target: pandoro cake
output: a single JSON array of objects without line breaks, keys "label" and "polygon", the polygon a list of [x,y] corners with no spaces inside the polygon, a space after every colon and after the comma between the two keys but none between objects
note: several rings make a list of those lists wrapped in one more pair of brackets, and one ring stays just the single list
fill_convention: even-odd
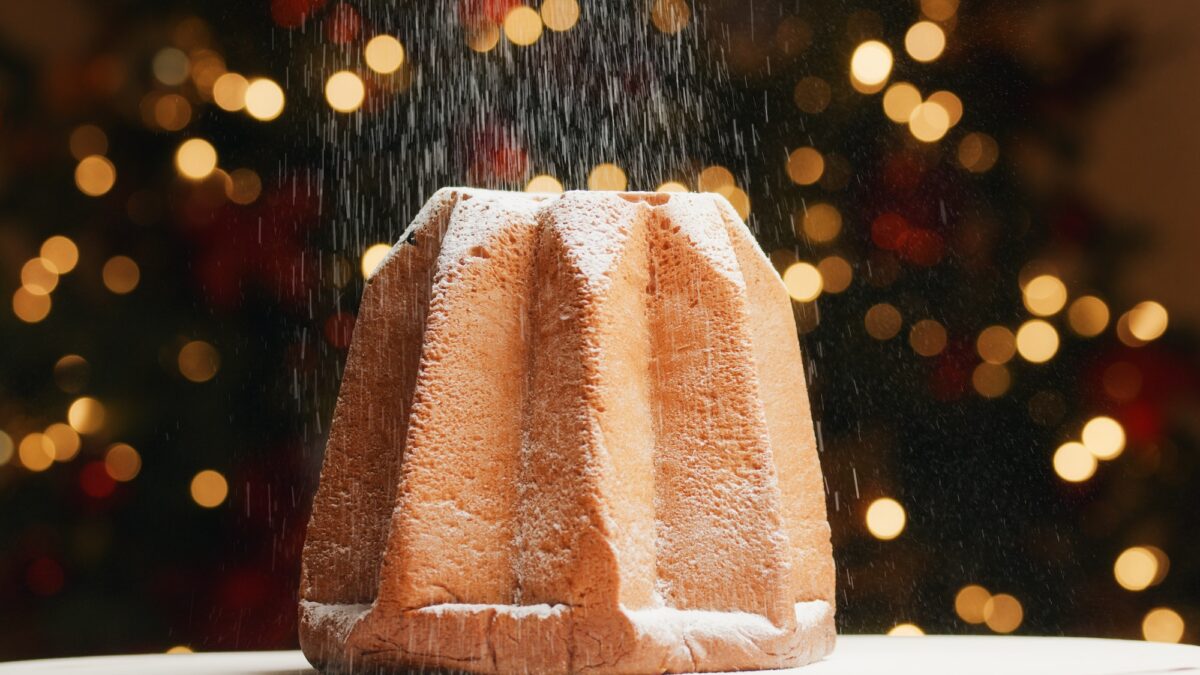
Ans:
[{"label": "pandoro cake", "polygon": [[409,669],[446,669],[485,673],[659,673],[796,667],[821,658],[834,648],[834,572],[823,487],[791,304],[780,279],[731,205],[717,194],[577,192],[546,196],[448,187],[434,194],[367,282],[338,398],[303,554],[300,611],[300,646],[313,665],[330,672],[388,672]]}]

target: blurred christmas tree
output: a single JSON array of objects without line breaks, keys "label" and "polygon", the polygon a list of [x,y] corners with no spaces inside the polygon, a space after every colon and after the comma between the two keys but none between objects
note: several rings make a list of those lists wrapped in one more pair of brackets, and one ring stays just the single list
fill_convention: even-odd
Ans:
[{"label": "blurred christmas tree", "polygon": [[[299,547],[362,279],[434,188],[455,182],[511,189],[697,189],[721,192],[749,219],[796,300],[822,442],[842,591],[840,625],[847,631],[884,631],[903,621],[951,633],[981,629],[1139,637],[1171,638],[1198,600],[1186,581],[1200,562],[1189,542],[1195,442],[1174,411],[1196,385],[1195,358],[1155,302],[1118,307],[1114,283],[1129,245],[1063,181],[1079,158],[1079,121],[1128,64],[1129,46],[1120,35],[1083,38],[1067,22],[1045,29],[1034,61],[1031,14],[1056,4],[927,0],[911,3],[656,1],[643,4],[467,0],[422,8],[319,0],[275,0],[216,7],[180,1],[81,7],[48,18],[32,5],[0,51],[0,234],[13,311],[0,313],[0,335],[8,349],[0,377],[0,657],[164,649],[176,643],[206,649],[292,646]],[[16,39],[55,26],[49,47]]]}]

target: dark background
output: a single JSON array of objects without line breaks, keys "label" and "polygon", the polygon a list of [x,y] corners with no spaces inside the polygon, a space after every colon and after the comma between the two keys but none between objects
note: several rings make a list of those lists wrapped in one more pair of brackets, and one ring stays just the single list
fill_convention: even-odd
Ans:
[{"label": "dark background", "polygon": [[[667,180],[748,199],[749,222],[781,272],[805,262],[825,272],[825,290],[814,302],[795,302],[821,441],[839,574],[839,629],[880,633],[909,622],[927,632],[1064,634],[1197,641],[1200,603],[1197,499],[1196,210],[1198,12],[1191,2],[845,1],[582,2],[580,21],[525,48],[503,37],[485,53],[467,48],[468,38],[501,24],[517,0],[395,3],[283,0],[237,2],[0,0],[0,480],[0,660],[89,653],[294,647],[298,555],[362,282],[361,257],[372,244],[392,242],[432,190],[453,183],[521,190],[534,174],[553,174],[567,189],[587,187],[590,168],[603,161],[621,165],[631,189],[652,190]],[[857,92],[847,75],[854,48],[872,38],[888,44],[896,60],[887,83],[910,82],[923,93],[950,90],[963,102],[963,117],[934,142],[922,142],[883,113],[880,93]],[[1017,354],[984,366],[977,336],[993,325],[1015,331],[1034,318],[1023,300],[1023,284],[1045,273],[1063,282],[1069,302],[1046,318],[1061,340],[1051,359],[1036,364]],[[1115,419],[1126,433],[1124,451],[1078,483],[1056,474],[1051,457],[1099,414]],[[281,116],[265,122],[213,102],[212,79],[226,71],[275,80],[287,95]],[[366,101],[352,113],[333,112],[321,93],[328,76],[346,68],[366,81]],[[198,181],[179,175],[174,153],[189,138],[206,139],[217,150],[219,170]],[[378,33],[399,37],[408,57],[396,74],[374,74],[363,62],[363,44]],[[1152,586],[1125,589],[1113,574],[1116,557],[1135,545],[1156,555]],[[928,64],[906,55],[905,33],[924,16],[943,28],[947,48]],[[893,540],[874,536],[864,521],[869,504],[885,496],[903,505],[907,525]],[[1112,316],[1098,335],[1083,338],[1069,320],[1069,304],[1085,294],[1101,298]],[[1131,333],[1129,312],[1147,300],[1165,306],[1170,328],[1146,341]],[[825,160],[818,178],[796,181],[789,175],[789,153],[811,145]],[[53,235],[69,237],[79,262],[48,282],[38,257],[61,260]],[[833,237],[804,234],[804,213],[836,208],[842,227]],[[107,159],[117,178],[93,197],[75,171]],[[956,593],[972,583],[1004,596],[986,607],[955,606]],[[701,185],[703,168],[728,166],[737,185]],[[182,55],[186,69],[178,79],[169,66]]]}]

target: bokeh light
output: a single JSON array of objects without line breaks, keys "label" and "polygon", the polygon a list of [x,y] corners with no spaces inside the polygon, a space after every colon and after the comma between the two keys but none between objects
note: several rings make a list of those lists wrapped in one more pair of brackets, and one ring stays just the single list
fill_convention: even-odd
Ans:
[{"label": "bokeh light", "polygon": [[1168,313],[1164,306],[1157,302],[1151,301],[1144,301],[1135,306],[1127,313],[1128,319],[1128,332],[1135,338],[1143,342],[1153,341],[1159,337],[1166,331],[1169,321]]},{"label": "bokeh light", "polygon": [[981,331],[976,341],[976,349],[981,358],[985,361],[992,364],[1003,364],[1009,361],[1016,354],[1016,343],[1014,334],[1008,328],[998,325],[993,325]]},{"label": "bokeh light", "polygon": [[525,186],[525,191],[532,193],[546,193],[561,194],[564,190],[562,183],[554,177],[546,174],[542,174],[533,177]]},{"label": "bokeh light", "polygon": [[1126,590],[1135,591],[1141,591],[1151,586],[1155,581],[1158,574],[1158,560],[1154,553],[1145,547],[1135,546],[1124,550],[1114,561],[1113,571],[1114,577],[1119,585]]},{"label": "bokeh light", "polygon": [[1082,443],[1072,442],[1063,443],[1053,455],[1052,464],[1057,475],[1065,481],[1075,483],[1086,481],[1093,476],[1097,468],[1097,459]]},{"label": "bokeh light", "polygon": [[195,383],[209,382],[217,373],[220,365],[220,355],[212,345],[205,341],[197,340],[186,343],[181,349],[178,355],[177,362],[180,373],[188,380]]},{"label": "bokeh light", "polygon": [[817,203],[809,206],[799,214],[802,234],[810,240],[818,243],[831,241],[837,237],[842,228],[842,216],[836,207],[827,203]]},{"label": "bokeh light", "polygon": [[877,86],[885,82],[890,75],[893,65],[893,56],[889,47],[880,41],[871,40],[862,43],[857,46],[851,57],[850,70],[852,80],[868,87]]},{"label": "bokeh light", "polygon": [[996,141],[989,135],[978,132],[973,132],[965,135],[959,143],[957,158],[961,166],[971,172],[976,173],[983,173],[991,169],[999,159],[999,147]]},{"label": "bokeh light", "polygon": [[610,163],[601,163],[593,168],[588,177],[588,189],[593,190],[620,191],[627,189],[627,178],[625,172],[617,165]]},{"label": "bokeh light", "polygon": [[112,162],[102,155],[92,155],[81,160],[76,168],[74,176],[77,188],[86,195],[94,197],[102,196],[111,190],[116,181],[116,169]]},{"label": "bokeh light", "polygon": [[888,303],[879,303],[869,308],[865,315],[864,321],[867,332],[872,337],[878,340],[888,340],[897,335],[902,327],[902,316],[898,309]]},{"label": "bokeh light", "polygon": [[231,112],[241,111],[246,106],[246,94],[249,84],[245,77],[237,73],[228,72],[218,77],[213,84],[212,93],[214,102],[222,109]]},{"label": "bokeh light", "polygon": [[934,21],[948,21],[954,18],[958,8],[959,0],[920,0],[921,12],[925,17]]},{"label": "bokeh light", "polygon": [[892,540],[899,536],[905,528],[907,517],[904,507],[894,499],[885,497],[874,500],[867,509],[865,520],[869,532],[879,540]]},{"label": "bokeh light", "polygon": [[1126,436],[1123,428],[1117,420],[1106,416],[1098,416],[1088,421],[1082,429],[1081,440],[1083,444],[1093,456],[1101,460],[1112,460],[1119,456],[1125,448]]},{"label": "bokeh light", "polygon": [[1026,308],[1033,314],[1039,316],[1050,316],[1057,313],[1065,306],[1068,296],[1066,287],[1061,280],[1052,275],[1044,274],[1034,278],[1025,285],[1023,291],[1023,301]]},{"label": "bokeh light", "polygon": [[124,443],[117,443],[112,445],[106,450],[104,458],[104,465],[106,473],[115,481],[126,482],[133,480],[139,473],[142,465],[141,456],[132,446]]},{"label": "bokeh light", "polygon": [[948,338],[945,327],[938,321],[930,319],[924,319],[913,324],[909,334],[910,345],[915,352],[921,356],[930,357],[940,354],[946,347]]},{"label": "bokeh light", "polygon": [[802,147],[792,151],[789,155],[786,168],[789,178],[798,185],[811,185],[817,182],[824,171],[824,159],[821,153],[812,147]]},{"label": "bokeh light", "polygon": [[938,102],[927,100],[913,109],[908,120],[910,132],[917,140],[928,143],[936,142],[944,137],[950,126],[950,115]]},{"label": "bokeh light", "polygon": [[47,295],[57,287],[59,280],[56,266],[51,262],[39,257],[28,260],[21,268],[20,275],[22,286],[29,292],[36,295]]},{"label": "bokeh light", "polygon": [[827,81],[815,76],[806,76],[797,82],[793,91],[793,99],[796,105],[801,111],[811,114],[818,114],[824,111],[830,103],[832,96],[832,91]]},{"label": "bokeh light", "polygon": [[985,622],[984,609],[986,604],[991,598],[991,593],[984,587],[972,584],[965,586],[956,594],[954,604],[957,615],[964,621],[971,624],[981,624]]},{"label": "bokeh light", "polygon": [[506,14],[503,24],[503,28],[506,38],[512,43],[522,46],[528,46],[534,44],[541,37],[543,30],[543,25],[541,17],[537,11],[531,7],[524,5],[517,5]]},{"label": "bokeh light", "polygon": [[1148,641],[1168,643],[1177,643],[1182,640],[1185,629],[1185,623],[1181,615],[1174,610],[1166,607],[1161,607],[1150,610],[1145,616],[1142,623],[1142,631],[1144,639]]},{"label": "bokeh light", "polygon": [[1087,295],[1078,298],[1072,302],[1068,310],[1068,322],[1073,331],[1082,337],[1093,337],[1101,333],[1107,326],[1110,318],[1110,314],[1107,304],[1101,299],[1095,296]]},{"label": "bokeh light", "polygon": [[391,74],[398,70],[404,63],[406,54],[402,42],[390,35],[378,35],[368,41],[364,48],[364,59],[367,66],[372,70],[381,74]]},{"label": "bokeh light", "polygon": [[946,36],[940,26],[930,21],[921,21],[910,27],[905,36],[905,49],[914,60],[921,62],[929,62],[938,58],[944,50],[946,45]]},{"label": "bokeh light", "polygon": [[992,630],[998,633],[1005,634],[1015,631],[1022,623],[1024,614],[1022,604],[1013,595],[1001,593],[990,597],[985,603],[983,612],[985,624]]},{"label": "bokeh light", "polygon": [[82,444],[79,434],[70,425],[59,422],[52,424],[45,429],[44,435],[53,444],[55,460],[59,462],[67,462],[71,460],[78,454]]},{"label": "bokeh light", "polygon": [[910,83],[904,82],[897,82],[888,87],[884,94],[882,101],[883,108],[887,117],[897,123],[907,124],[917,106],[921,104],[922,98],[920,91]]},{"label": "bokeh light", "polygon": [[500,30],[498,26],[491,22],[480,22],[469,27],[467,31],[467,43],[469,48],[476,52],[483,53],[488,52],[495,48],[499,42],[500,34]]},{"label": "bokeh light", "polygon": [[34,472],[41,472],[49,469],[54,462],[55,456],[55,450],[53,442],[43,434],[35,432],[27,435],[22,439],[18,447],[18,456],[22,465],[27,469]]},{"label": "bokeh light", "polygon": [[823,286],[823,281],[820,273],[816,267],[806,262],[799,262],[788,267],[783,276],[784,283],[791,298],[799,302],[810,302],[816,299],[821,293]]},{"label": "bokeh light", "polygon": [[688,187],[684,184],[677,181],[667,181],[660,184],[655,190],[655,192],[664,193],[684,193],[688,192]]},{"label": "bokeh light", "polygon": [[911,623],[902,623],[896,625],[887,632],[887,635],[893,637],[918,637],[926,634],[918,625]]},{"label": "bokeh light", "polygon": [[37,323],[43,320],[49,315],[52,303],[49,294],[35,294],[22,286],[14,292],[12,302],[12,309],[17,318],[26,323]]},{"label": "bokeh light", "polygon": [[832,255],[824,258],[818,263],[817,267],[823,281],[823,292],[836,294],[845,291],[851,284],[853,280],[853,268],[846,259],[838,255]]},{"label": "bokeh light", "polygon": [[223,475],[217,471],[209,469],[198,472],[193,478],[190,485],[190,493],[194,502],[203,508],[215,508],[224,502],[228,494],[228,483]]},{"label": "bokeh light", "polygon": [[179,146],[175,154],[175,164],[180,174],[191,180],[200,180],[206,178],[216,169],[218,158],[216,150],[208,141],[198,138],[193,138],[185,141]]},{"label": "bokeh light", "polygon": [[229,173],[229,180],[226,185],[226,195],[229,200],[237,204],[244,205],[250,204],[257,200],[262,190],[262,180],[254,170],[246,168],[239,168]]},{"label": "bokeh light", "polygon": [[105,406],[93,397],[81,397],[72,402],[68,409],[67,420],[71,427],[80,434],[89,435],[99,432],[103,427],[107,416]]},{"label": "bokeh light", "polygon": [[102,269],[102,279],[105,286],[109,291],[119,295],[127,294],[136,289],[140,281],[140,270],[136,262],[127,256],[119,255],[108,259]]},{"label": "bokeh light", "polygon": [[540,9],[541,18],[546,27],[557,32],[567,31],[575,25],[580,15],[580,6],[576,0],[544,0]]},{"label": "bokeh light", "polygon": [[271,79],[265,78],[259,78],[249,82],[243,94],[244,107],[248,114],[259,121],[269,121],[277,118],[282,114],[285,104],[285,96],[281,87]]},{"label": "bokeh light", "polygon": [[677,34],[687,26],[691,16],[691,10],[686,0],[655,0],[651,10],[650,18],[653,25],[660,31],[667,34]]},{"label": "bokeh light", "polygon": [[1007,367],[1003,365],[985,362],[977,365],[972,372],[972,385],[976,392],[986,398],[993,399],[1001,397],[1009,390],[1012,381],[1010,372]]},{"label": "bokeh light", "polygon": [[717,165],[705,167],[698,175],[697,184],[699,192],[712,192],[727,195],[736,184],[735,177],[727,168]]},{"label": "bokeh light", "polygon": [[1059,337],[1057,331],[1051,324],[1039,319],[1026,321],[1018,330],[1016,334],[1016,345],[1018,353],[1026,360],[1032,363],[1043,363],[1050,360],[1057,352],[1059,345]]},{"label": "bokeh light", "polygon": [[52,264],[56,273],[60,275],[70,273],[75,267],[79,258],[79,252],[77,247],[71,239],[62,235],[55,235],[46,239],[41,246],[39,252],[41,257]]},{"label": "bokeh light", "polygon": [[386,257],[391,249],[391,246],[385,243],[377,243],[367,248],[362,255],[361,260],[361,271],[364,279],[369,278]]},{"label": "bokeh light", "polygon": [[71,133],[68,143],[71,154],[77,161],[93,155],[106,155],[109,147],[107,135],[100,127],[92,124],[84,124],[74,129]]},{"label": "bokeh light", "polygon": [[961,121],[964,111],[963,104],[960,98],[952,92],[945,90],[940,90],[930,94],[927,100],[940,106],[947,112],[949,119],[949,126],[953,127]]},{"label": "bokeh light", "polygon": [[182,84],[188,77],[190,64],[187,54],[181,50],[173,47],[161,49],[152,59],[152,70],[156,79],[163,84],[170,86],[176,86]]},{"label": "bokeh light", "polygon": [[352,112],[360,108],[364,100],[365,94],[365,85],[359,76],[352,72],[343,70],[332,74],[327,80],[324,91],[327,102],[334,111],[346,113]]}]

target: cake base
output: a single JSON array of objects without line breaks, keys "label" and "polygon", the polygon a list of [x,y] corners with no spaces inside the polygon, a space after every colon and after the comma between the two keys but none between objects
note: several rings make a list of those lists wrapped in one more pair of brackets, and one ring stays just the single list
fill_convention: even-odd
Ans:
[{"label": "cake base", "polygon": [[312,661],[322,672],[345,673],[397,672],[414,669],[441,669],[479,673],[656,673],[703,672],[798,667],[820,659],[833,650],[835,632],[833,608],[824,600],[796,603],[794,625],[781,627],[756,614],[663,608],[639,610],[618,609],[607,616],[562,605],[501,605],[443,604],[408,610],[381,605],[331,605],[301,602],[301,643]]}]

